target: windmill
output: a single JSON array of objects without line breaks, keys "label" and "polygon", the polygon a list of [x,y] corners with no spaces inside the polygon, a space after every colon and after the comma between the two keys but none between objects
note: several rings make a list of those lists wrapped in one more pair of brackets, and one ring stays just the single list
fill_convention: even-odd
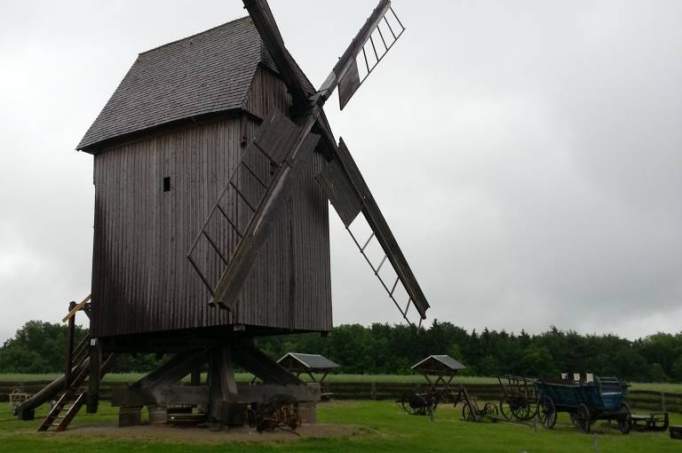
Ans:
[{"label": "windmill", "polygon": [[[429,305],[412,271],[343,139],[336,141],[322,107],[336,90],[342,110],[406,30],[388,0],[381,0],[318,90],[312,85],[288,51],[266,0],[243,0],[249,16],[140,54],[77,148],[94,156],[95,206],[92,295],[79,304],[70,304],[69,323],[80,310],[90,317],[90,335],[77,346],[70,344],[65,377],[55,381],[16,411],[23,418],[31,418],[36,406],[58,396],[61,402],[42,425],[47,430],[59,419],[58,430],[64,429],[84,404],[90,412],[96,412],[100,380],[111,366],[113,356],[120,353],[160,353],[172,355],[163,365],[132,385],[112,394],[112,405],[120,407],[119,425],[139,424],[141,407],[148,406],[154,423],[174,419],[173,408],[196,407],[199,415],[227,425],[243,425],[250,407],[276,407],[283,395],[312,420],[320,389],[307,386],[259,350],[254,340],[260,336],[309,332],[327,333],[332,328],[328,210],[330,201],[359,250],[402,317],[411,324],[422,324]],[[258,377],[260,385],[245,385],[234,381],[236,365]],[[179,382],[191,373],[191,386]],[[358,223],[366,228],[365,236],[359,235]],[[208,370],[206,382],[202,380],[202,370]]]}]

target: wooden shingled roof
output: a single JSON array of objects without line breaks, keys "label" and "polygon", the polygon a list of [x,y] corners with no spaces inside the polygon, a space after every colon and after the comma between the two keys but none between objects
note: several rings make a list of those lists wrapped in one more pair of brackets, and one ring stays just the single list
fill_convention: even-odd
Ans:
[{"label": "wooden shingled roof", "polygon": [[290,352],[279,359],[277,362],[285,368],[289,370],[312,372],[325,372],[341,367],[331,360],[319,354],[309,354]]},{"label": "wooden shingled roof", "polygon": [[110,99],[78,145],[79,150],[90,151],[98,144],[109,140],[180,120],[218,112],[243,108],[252,81],[259,64],[263,64],[272,69],[276,69],[250,17],[244,17],[219,26],[198,34],[141,53]]},{"label": "wooden shingled roof", "polygon": [[458,372],[458,371],[466,368],[462,363],[447,355],[431,355],[412,366],[412,369],[421,373],[428,374],[449,374]]}]

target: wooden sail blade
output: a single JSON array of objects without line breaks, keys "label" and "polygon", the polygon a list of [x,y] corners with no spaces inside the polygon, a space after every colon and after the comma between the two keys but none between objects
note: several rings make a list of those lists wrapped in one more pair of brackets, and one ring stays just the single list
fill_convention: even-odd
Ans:
[{"label": "wooden sail blade", "polygon": [[[220,198],[213,212],[226,218],[237,234],[239,239],[224,261],[225,265],[214,285],[209,282],[192,259],[192,249],[188,255],[191,263],[209,289],[213,297],[211,302],[225,308],[233,308],[242,287],[268,234],[270,224],[277,215],[282,200],[289,191],[291,171],[296,165],[300,156],[313,151],[316,147],[320,137],[310,132],[316,121],[317,115],[310,113],[300,127],[282,115],[275,113],[265,124],[250,147],[270,160],[271,168],[276,169],[267,182],[257,179],[262,188],[255,203],[249,203],[250,211],[246,218],[229,219],[229,215],[220,206]],[[241,195],[238,183],[231,178],[225,193],[232,189]],[[209,237],[200,234],[195,242],[193,249],[202,237]],[[255,173],[250,174],[256,179]]]},{"label": "wooden sail blade", "polygon": [[381,0],[334,67],[332,72],[319,89],[318,96],[325,100],[329,97],[338,85],[339,91],[339,100],[342,111],[354,94],[402,35],[405,28],[392,8],[390,0]]},{"label": "wooden sail blade", "polygon": [[333,160],[328,163],[320,174],[316,178],[317,182],[323,187],[330,201],[339,215],[345,226],[348,227],[362,210],[362,203],[343,168],[338,160]]},{"label": "wooden sail blade", "polygon": [[320,137],[309,132],[316,120],[313,114],[303,126],[299,126],[277,111],[261,126],[257,136],[244,152],[239,162],[196,237],[187,255],[190,264],[212,297],[210,302],[224,308],[233,308],[242,285],[250,271],[259,250],[267,238],[269,224],[276,217],[281,198],[287,196],[290,170],[294,168],[300,153],[312,152]]},{"label": "wooden sail blade", "polygon": [[[359,208],[371,229],[372,234],[366,242],[361,242],[353,235],[354,240],[393,301],[408,322],[407,314],[410,304],[415,305],[421,320],[425,319],[429,305],[421,288],[362,175],[342,138],[336,150],[335,156],[318,180],[325,189],[335,208],[347,228],[357,215]],[[378,241],[384,253],[384,258],[379,262],[372,263],[370,259],[365,255],[364,250],[372,239]],[[398,278],[393,282],[385,282],[378,273],[386,262],[390,263]],[[399,301],[394,298],[397,283],[401,283],[409,297],[408,301]]]}]

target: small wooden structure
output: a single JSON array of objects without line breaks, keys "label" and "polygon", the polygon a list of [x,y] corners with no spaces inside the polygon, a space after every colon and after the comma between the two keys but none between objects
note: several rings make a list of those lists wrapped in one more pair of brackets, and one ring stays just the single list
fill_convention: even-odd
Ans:
[{"label": "small wooden structure", "polygon": [[[329,372],[339,368],[340,366],[331,360],[319,354],[309,354],[290,352],[280,358],[277,362],[288,371],[298,377],[304,373],[308,375],[312,381],[322,385]],[[314,373],[321,374],[318,380],[315,376]]]},{"label": "small wooden structure", "polygon": [[462,363],[447,355],[431,355],[412,366],[411,369],[423,375],[427,381],[432,390],[443,389],[450,390],[450,386],[454,378],[458,372],[466,368]]},{"label": "small wooden structure", "polygon": [[409,391],[404,393],[398,403],[406,412],[412,415],[426,415],[433,417],[438,405],[442,402],[452,402],[456,405],[462,398],[469,402],[468,394],[462,385],[457,396],[451,386],[452,381],[457,373],[466,367],[448,355],[431,355],[412,366],[412,370],[422,374],[425,378],[429,387],[426,391]]},{"label": "small wooden structure", "polygon": [[14,412],[18,406],[23,403],[31,397],[31,395],[25,392],[20,388],[15,388],[8,394],[8,400],[11,413],[15,413]]},{"label": "small wooden structure", "polygon": [[675,439],[682,440],[682,425],[672,425],[669,427],[669,431],[671,439]]},{"label": "small wooden structure", "polygon": [[[74,370],[81,383],[82,369],[89,368],[87,397],[89,413],[96,410],[103,358],[115,353],[160,353],[173,355],[169,361],[130,387],[113,393],[112,403],[120,408],[120,424],[136,424],[143,406],[151,408],[161,421],[168,407],[191,407],[207,411],[209,421],[225,425],[243,425],[250,407],[269,404],[275,396],[286,395],[302,403],[319,401],[319,390],[306,385],[254,346],[258,336],[331,331],[332,321],[329,228],[330,201],[393,304],[407,322],[421,324],[430,306],[346,144],[335,138],[322,107],[337,88],[342,108],[406,30],[387,0],[381,0],[320,87],[315,88],[289,53],[266,0],[243,0],[250,15],[140,54],[77,147],[93,157],[95,196],[92,297],[89,302],[90,332],[86,349],[90,359],[75,371],[68,358],[66,382],[73,386]],[[262,385],[239,385],[233,377],[237,366],[258,376]],[[182,385],[182,378],[208,368],[208,381]],[[352,233],[357,221],[369,225],[370,236],[361,238]]]}]

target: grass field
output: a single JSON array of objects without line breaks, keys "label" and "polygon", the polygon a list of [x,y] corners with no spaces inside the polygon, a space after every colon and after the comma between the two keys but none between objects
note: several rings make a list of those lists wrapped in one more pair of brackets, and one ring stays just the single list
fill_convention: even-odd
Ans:
[{"label": "grass field", "polygon": [[[95,416],[80,414],[68,432],[59,434],[34,432],[40,420],[21,422],[9,416],[9,407],[5,404],[0,405],[0,451],[15,452],[165,452],[310,452],[314,451],[339,452],[355,451],[378,452],[409,451],[518,452],[603,452],[682,452],[682,442],[669,439],[667,433],[634,433],[624,436],[600,423],[593,426],[596,434],[584,435],[572,427],[566,417],[561,417],[555,430],[536,429],[525,425],[502,423],[473,423],[461,421],[459,410],[440,406],[434,420],[406,415],[392,402],[354,402],[321,403],[318,413],[319,423],[351,426],[353,433],[334,438],[298,438],[292,434],[280,435],[277,441],[266,440],[274,436],[253,434],[254,441],[236,443],[229,441],[230,433],[213,433],[211,440],[204,441],[191,434],[198,431],[178,428],[173,441],[158,434],[160,428],[144,427],[145,439],[135,438],[115,428],[116,417],[114,409],[105,404]],[[682,423],[682,417],[676,415],[672,422]]]},{"label": "grass field", "polygon": [[[384,383],[413,383],[417,384],[425,382],[421,375],[364,375],[342,374],[332,374],[327,377],[327,382],[360,383],[367,383],[371,382]],[[631,383],[630,390],[648,390],[675,393],[682,393],[682,383]],[[16,382],[47,381],[52,380],[59,376],[56,374],[6,374],[0,373],[0,382]],[[105,382],[119,383],[123,383],[127,382],[131,383],[141,378],[143,374],[135,373],[126,373],[124,374],[109,374],[105,376]],[[460,382],[466,384],[474,384],[497,383],[497,379],[493,377],[482,377],[462,376],[457,378],[455,382]],[[237,381],[246,382],[251,381],[252,375],[245,373],[237,373]]]}]

